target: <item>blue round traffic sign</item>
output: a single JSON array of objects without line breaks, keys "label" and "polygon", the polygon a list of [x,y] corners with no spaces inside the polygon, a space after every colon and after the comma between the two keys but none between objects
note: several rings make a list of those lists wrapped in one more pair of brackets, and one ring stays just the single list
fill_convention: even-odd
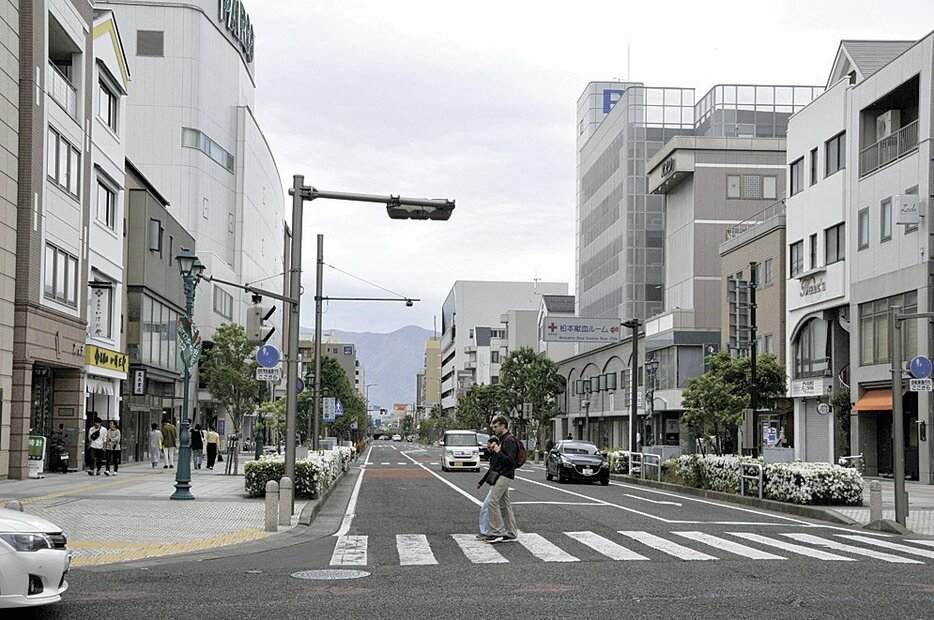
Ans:
[{"label": "blue round traffic sign", "polygon": [[301,393],[304,390],[305,386],[304,382],[301,378],[297,378],[296,381],[296,389],[297,393]]},{"label": "blue round traffic sign", "polygon": [[280,360],[280,352],[275,346],[267,344],[259,347],[256,353],[256,358],[261,367],[272,368],[279,364]]},{"label": "blue round traffic sign", "polygon": [[918,355],[911,360],[909,368],[912,375],[916,378],[921,379],[928,378],[932,373],[932,361],[927,357],[922,355]]}]

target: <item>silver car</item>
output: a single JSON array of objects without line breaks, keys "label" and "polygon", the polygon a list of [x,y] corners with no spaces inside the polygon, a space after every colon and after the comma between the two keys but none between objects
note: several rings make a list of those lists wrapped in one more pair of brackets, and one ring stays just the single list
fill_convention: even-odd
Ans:
[{"label": "silver car", "polygon": [[14,510],[0,508],[0,609],[38,606],[58,602],[69,586],[65,578],[70,566],[71,554],[66,548],[66,538],[61,528],[42,518]]}]

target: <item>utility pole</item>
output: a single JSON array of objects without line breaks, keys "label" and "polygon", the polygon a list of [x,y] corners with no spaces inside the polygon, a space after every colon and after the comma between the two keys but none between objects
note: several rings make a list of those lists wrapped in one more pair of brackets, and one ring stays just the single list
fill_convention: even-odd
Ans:
[{"label": "utility pole", "polygon": [[637,447],[636,434],[636,428],[637,408],[639,355],[638,354],[638,331],[641,323],[638,319],[634,318],[623,323],[622,326],[632,329],[632,338],[631,375],[631,405],[629,425],[629,452],[635,452]]},{"label": "utility pole", "polygon": [[315,368],[313,392],[313,419],[312,450],[319,450],[320,399],[321,395],[321,346],[322,312],[323,266],[323,235],[318,233],[317,238],[316,290],[315,297],[315,329],[314,342]]},{"label": "utility pole", "polygon": [[757,263],[753,261],[749,263],[750,270],[749,291],[750,342],[750,406],[754,417],[758,404],[756,367],[757,359],[757,303],[756,299],[757,281]]}]

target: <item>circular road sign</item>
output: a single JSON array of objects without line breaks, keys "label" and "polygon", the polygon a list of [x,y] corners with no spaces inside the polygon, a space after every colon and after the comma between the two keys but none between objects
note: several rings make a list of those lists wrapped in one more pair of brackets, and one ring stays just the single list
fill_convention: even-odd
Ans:
[{"label": "circular road sign", "polygon": [[301,393],[304,390],[305,386],[304,382],[301,378],[297,378],[296,381],[296,387],[297,393]]},{"label": "circular road sign", "polygon": [[817,412],[821,415],[827,415],[831,410],[831,406],[827,403],[822,402],[817,405]]},{"label": "circular road sign", "polygon": [[264,367],[269,368],[276,366],[280,360],[280,352],[275,346],[266,344],[259,347],[256,353],[256,358],[259,364]]},{"label": "circular road sign", "polygon": [[910,365],[910,372],[914,377],[919,379],[928,378],[932,373],[932,361],[927,357],[922,355],[918,355],[911,360]]}]

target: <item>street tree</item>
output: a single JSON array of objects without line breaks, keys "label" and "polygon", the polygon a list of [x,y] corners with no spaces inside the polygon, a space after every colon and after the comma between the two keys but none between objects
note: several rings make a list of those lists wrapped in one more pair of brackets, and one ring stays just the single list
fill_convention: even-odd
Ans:
[{"label": "street tree", "polygon": [[407,413],[401,421],[400,426],[400,434],[404,437],[412,434],[414,430],[414,419],[412,415]]},{"label": "street tree", "polygon": [[[685,409],[680,420],[686,424],[694,436],[704,439],[705,445],[710,438],[717,454],[736,449],[736,431],[742,422],[743,410],[751,406],[751,360],[747,357],[733,358],[724,350],[706,358],[707,371],[699,377],[690,380],[681,400]],[[756,388],[758,408],[768,407],[774,399],[785,394],[786,375],[773,354],[757,356]]]},{"label": "street tree", "polygon": [[[323,355],[321,362],[321,397],[332,397],[341,401],[344,409],[344,415],[336,417],[335,422],[330,423],[330,430],[338,438],[349,437],[353,423],[357,422],[357,428],[361,433],[366,431],[367,425],[366,405],[362,396],[355,391],[349,378],[336,359]],[[297,427],[303,437],[307,435],[308,423],[313,410],[314,390],[309,386],[299,396],[297,402]],[[319,412],[323,412],[323,403],[319,407]]]},{"label": "street tree", "polygon": [[216,329],[212,347],[208,349],[201,367],[201,371],[212,397],[223,405],[233,426],[233,432],[240,435],[243,416],[254,412],[259,403],[262,386],[255,378],[255,371],[258,365],[254,356],[254,346],[247,341],[244,329],[241,325],[233,323],[223,323]]},{"label": "street tree", "polygon": [[468,389],[465,397],[459,403],[457,409],[457,425],[461,428],[487,432],[493,416],[500,411],[501,401],[501,391],[499,385],[473,385]]},{"label": "street tree", "polygon": [[501,410],[513,413],[514,417],[521,412],[523,403],[530,403],[532,408],[532,430],[536,435],[539,445],[543,445],[545,432],[551,419],[557,412],[555,397],[565,390],[565,381],[558,371],[557,365],[545,355],[537,353],[527,346],[509,353],[501,364],[499,385]]}]

